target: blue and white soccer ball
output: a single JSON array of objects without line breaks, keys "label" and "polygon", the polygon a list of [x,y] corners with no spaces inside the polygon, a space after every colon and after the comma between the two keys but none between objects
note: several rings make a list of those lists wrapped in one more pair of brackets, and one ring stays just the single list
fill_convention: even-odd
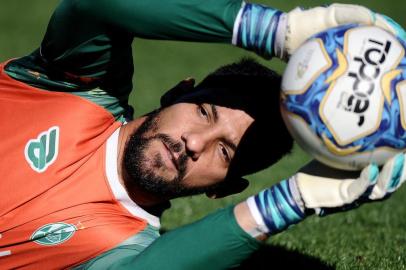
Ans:
[{"label": "blue and white soccer ball", "polygon": [[371,26],[346,25],[321,32],[309,40],[296,50],[289,61],[282,80],[282,114],[290,132],[299,145],[321,162],[337,168],[353,170],[362,168],[372,162],[382,164],[390,157],[406,148],[406,73],[405,42],[384,30]]}]

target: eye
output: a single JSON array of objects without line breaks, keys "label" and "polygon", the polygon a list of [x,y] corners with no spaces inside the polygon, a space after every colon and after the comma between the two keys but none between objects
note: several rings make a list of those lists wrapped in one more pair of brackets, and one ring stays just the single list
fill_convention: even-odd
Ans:
[{"label": "eye", "polygon": [[231,157],[228,150],[224,145],[220,144],[220,151],[223,158],[227,163],[230,163],[231,159]]},{"label": "eye", "polygon": [[199,115],[207,120],[209,120],[209,116],[208,112],[202,104],[201,104],[197,106],[198,113]]}]

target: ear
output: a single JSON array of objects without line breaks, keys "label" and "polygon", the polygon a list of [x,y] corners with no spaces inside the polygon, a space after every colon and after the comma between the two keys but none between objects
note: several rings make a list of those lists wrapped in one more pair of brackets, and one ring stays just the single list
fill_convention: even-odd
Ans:
[{"label": "ear", "polygon": [[195,79],[191,77],[185,79],[180,82],[175,86],[169,90],[162,96],[161,97],[160,102],[162,107],[166,107],[173,104],[178,98],[188,92],[189,92],[194,89]]},{"label": "ear", "polygon": [[243,178],[236,178],[234,179],[230,179],[225,182],[221,185],[217,189],[212,191],[206,192],[206,196],[209,198],[214,199],[222,198],[231,195],[236,194],[241,192],[247,188],[249,184],[248,180],[247,180]]}]

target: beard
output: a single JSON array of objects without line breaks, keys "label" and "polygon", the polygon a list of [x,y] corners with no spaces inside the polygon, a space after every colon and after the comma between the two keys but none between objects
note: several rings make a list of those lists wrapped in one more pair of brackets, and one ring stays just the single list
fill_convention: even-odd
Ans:
[{"label": "beard", "polygon": [[[149,114],[144,122],[131,136],[124,151],[123,164],[128,179],[124,181],[127,189],[134,185],[153,195],[169,199],[179,197],[198,194],[214,190],[220,185],[218,184],[201,187],[189,187],[183,183],[183,179],[186,173],[187,168],[188,156],[182,142],[172,139],[169,135],[161,133],[157,133],[159,120],[159,115],[160,109]],[[162,157],[159,153],[149,156],[146,154],[149,147],[154,140],[160,140],[168,147],[171,152],[180,154],[177,160],[177,175],[171,179],[158,175],[156,171],[160,168],[165,167]],[[149,136],[146,134],[154,134]]]}]

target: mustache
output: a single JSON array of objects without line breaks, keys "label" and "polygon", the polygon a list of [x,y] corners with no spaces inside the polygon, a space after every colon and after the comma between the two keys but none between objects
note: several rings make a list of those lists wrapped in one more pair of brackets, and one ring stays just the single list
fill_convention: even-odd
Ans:
[{"label": "mustache", "polygon": [[174,152],[175,153],[179,153],[178,159],[176,161],[178,169],[178,180],[183,179],[184,175],[186,174],[187,166],[188,155],[187,154],[183,143],[172,138],[169,135],[161,133],[159,133],[155,135],[154,134],[153,139],[157,139],[161,140],[166,144],[170,151]]}]

